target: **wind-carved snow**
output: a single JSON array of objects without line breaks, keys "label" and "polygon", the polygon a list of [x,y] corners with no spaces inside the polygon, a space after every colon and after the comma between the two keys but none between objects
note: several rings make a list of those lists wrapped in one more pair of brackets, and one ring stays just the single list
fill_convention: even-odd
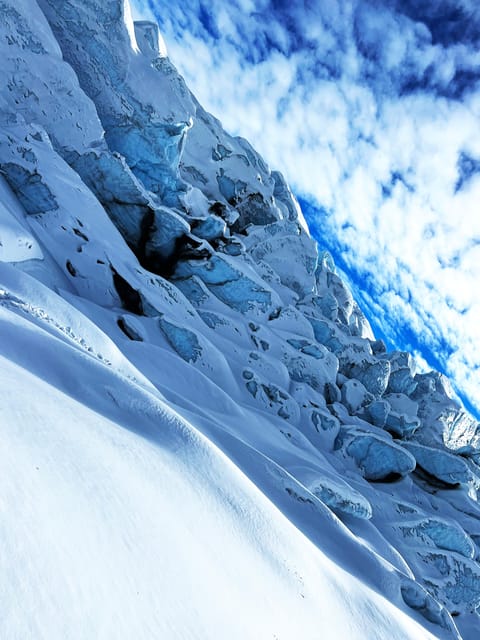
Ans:
[{"label": "wind-carved snow", "polygon": [[232,137],[198,104],[166,55],[157,25],[147,22],[133,23],[125,0],[0,0],[1,105],[0,144],[0,330],[3,460],[5,509],[0,547],[5,579],[2,638],[178,637],[213,638],[338,638],[476,638],[480,620],[480,512],[476,496],[480,486],[479,426],[450,396],[447,382],[437,373],[416,374],[414,358],[403,352],[389,353],[373,332],[328,253],[318,251],[291,190],[244,139]]}]

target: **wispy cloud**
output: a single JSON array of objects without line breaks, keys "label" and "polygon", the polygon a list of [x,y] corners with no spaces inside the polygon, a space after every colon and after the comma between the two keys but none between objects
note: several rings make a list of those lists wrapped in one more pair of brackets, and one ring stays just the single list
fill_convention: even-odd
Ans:
[{"label": "wispy cloud", "polygon": [[298,194],[312,206],[310,221],[321,244],[330,246],[358,288],[366,311],[382,320],[383,330],[397,346],[407,345],[452,377],[458,390],[480,411],[480,307],[477,289],[480,278],[480,131],[480,6],[473,0],[440,0],[432,4],[417,0],[350,1],[293,3],[280,0],[221,0],[161,3],[157,0],[134,0],[138,11],[154,13],[159,21],[172,58],[203,105],[220,117],[228,130],[248,138],[273,166],[282,170]]}]

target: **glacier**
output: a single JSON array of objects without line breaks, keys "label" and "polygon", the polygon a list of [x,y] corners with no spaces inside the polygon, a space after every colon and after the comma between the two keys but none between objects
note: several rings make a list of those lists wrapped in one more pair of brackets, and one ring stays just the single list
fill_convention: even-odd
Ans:
[{"label": "glacier", "polygon": [[312,239],[296,199],[281,173],[272,171],[247,140],[229,135],[192,95],[170,59],[156,23],[133,22],[127,0],[0,0],[0,115],[0,376],[2,481],[0,539],[2,606],[0,636],[7,639],[220,638],[431,638],[476,640],[480,629],[480,425],[453,399],[447,379],[435,372],[419,373],[410,353],[388,351],[376,336],[329,255]]}]

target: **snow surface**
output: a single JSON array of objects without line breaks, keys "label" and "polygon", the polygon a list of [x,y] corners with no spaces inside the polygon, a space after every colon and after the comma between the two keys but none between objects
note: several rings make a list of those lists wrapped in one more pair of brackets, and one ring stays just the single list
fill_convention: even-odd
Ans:
[{"label": "snow surface", "polygon": [[409,618],[337,566],[304,537],[225,456],[163,402],[158,393],[147,392],[94,358],[71,354],[72,348],[9,309],[2,308],[0,317],[2,341],[1,375],[2,433],[2,638],[201,638],[316,637],[320,626],[330,638],[339,633],[344,637],[369,638],[431,637]]},{"label": "snow surface", "polygon": [[438,373],[417,374],[411,355],[385,352],[328,255],[320,252],[308,233],[299,206],[280,173],[271,170],[246,140],[231,137],[195,100],[163,50],[156,25],[132,22],[124,0],[0,0],[0,48],[4,57],[0,98],[0,367],[2,509],[0,545],[2,611],[0,637],[9,639],[40,638],[277,638],[477,638],[480,627],[480,511],[476,497],[480,484],[479,425],[450,398],[447,384]]}]

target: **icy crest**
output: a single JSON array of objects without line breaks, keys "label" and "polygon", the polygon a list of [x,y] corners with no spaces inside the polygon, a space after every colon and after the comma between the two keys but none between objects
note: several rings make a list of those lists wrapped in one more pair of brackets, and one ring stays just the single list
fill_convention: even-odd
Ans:
[{"label": "icy crest", "polygon": [[[377,339],[327,253],[321,253],[309,235],[298,204],[283,177],[270,169],[247,141],[228,135],[217,120],[201,108],[166,55],[156,24],[131,21],[124,0],[0,0],[1,104],[0,155],[0,311],[61,341],[88,368],[101,366],[104,386],[89,393],[70,382],[67,393],[96,407],[101,398],[133,414],[156,406],[147,391],[204,435],[192,430],[189,442],[213,442],[297,528],[333,560],[411,615],[441,638],[458,638],[452,613],[463,637],[471,640],[480,602],[480,512],[476,493],[480,486],[479,424],[452,401],[439,373],[417,374],[410,354],[388,351]],[[129,405],[108,376],[140,385],[143,390]]]}]

